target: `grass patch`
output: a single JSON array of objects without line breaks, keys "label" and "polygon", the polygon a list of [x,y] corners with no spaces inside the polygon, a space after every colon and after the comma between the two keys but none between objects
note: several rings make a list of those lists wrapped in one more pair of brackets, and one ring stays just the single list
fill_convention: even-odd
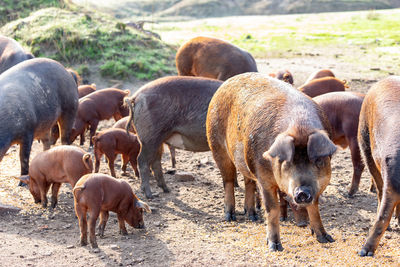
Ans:
[{"label": "grass patch", "polygon": [[396,46],[400,45],[400,36],[397,31],[400,27],[400,11],[395,9],[390,11],[374,11],[329,13],[302,15],[235,17],[195,20],[182,23],[165,22],[154,26],[154,30],[161,34],[162,38],[168,42],[179,45],[191,38],[200,35],[212,36],[226,40],[250,52],[257,58],[283,55],[289,56],[286,52],[290,50],[295,54],[307,52],[311,53],[315,49],[327,50],[331,47],[361,47],[373,50],[379,47]]},{"label": "grass patch", "polygon": [[[36,57],[48,57],[59,61],[68,66],[92,63],[99,63],[99,71],[102,76],[120,79],[132,77],[149,80],[174,72],[174,57],[175,49],[171,46],[164,44],[159,40],[148,36],[134,29],[130,29],[124,24],[106,15],[92,12],[83,13],[55,8],[48,8],[32,13],[30,17],[11,22],[1,28],[2,33],[15,39],[29,48]],[[86,68],[78,66],[78,70],[85,70]]]},{"label": "grass patch", "polygon": [[17,0],[19,1],[13,0],[2,0],[0,3],[0,26],[10,21],[21,18],[26,17],[33,11],[44,8],[49,7],[64,7],[65,5],[63,0]]}]

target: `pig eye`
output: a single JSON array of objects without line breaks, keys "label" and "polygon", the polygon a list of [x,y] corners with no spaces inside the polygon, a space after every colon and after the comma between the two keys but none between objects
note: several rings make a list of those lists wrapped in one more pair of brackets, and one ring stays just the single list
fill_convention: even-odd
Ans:
[{"label": "pig eye", "polygon": [[325,164],[325,158],[319,158],[315,160],[315,164],[317,168],[323,168]]}]

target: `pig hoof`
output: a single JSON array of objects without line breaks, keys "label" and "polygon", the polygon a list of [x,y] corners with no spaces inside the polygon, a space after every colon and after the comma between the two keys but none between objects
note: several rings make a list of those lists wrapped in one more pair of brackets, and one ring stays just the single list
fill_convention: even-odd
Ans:
[{"label": "pig hoof", "polygon": [[282,222],[287,221],[287,217],[282,216],[281,218],[280,216],[280,221]]},{"label": "pig hoof", "polygon": [[250,221],[255,222],[258,220],[258,215],[256,214],[252,215],[249,215],[248,217]]},{"label": "pig hoof", "polygon": [[281,243],[280,242],[276,243],[270,242],[268,240],[269,251],[274,252],[279,251],[283,251],[283,247]]},{"label": "pig hoof", "polygon": [[166,173],[167,174],[172,175],[176,173],[176,170],[174,169],[169,169],[171,170],[167,170]]},{"label": "pig hoof", "polygon": [[166,193],[170,193],[170,189],[167,187],[163,187],[163,192]]},{"label": "pig hoof", "polygon": [[305,227],[309,224],[308,223],[307,221],[300,221],[299,223],[298,221],[296,225],[299,227]]},{"label": "pig hoof", "polygon": [[226,213],[225,214],[225,221],[229,222],[234,221],[236,221],[236,217],[235,213],[232,213],[228,212]]},{"label": "pig hoof", "polygon": [[363,257],[367,256],[372,257],[374,254],[375,253],[371,251],[367,251],[369,250],[363,247],[359,253],[359,256]]},{"label": "pig hoof", "polygon": [[81,240],[80,241],[79,245],[82,246],[86,246],[88,244],[87,241]]},{"label": "pig hoof", "polygon": [[18,184],[18,186],[24,187],[28,187],[28,184],[24,183],[20,181]]},{"label": "pig hoof", "polygon": [[120,234],[125,236],[129,234],[128,233],[126,230],[120,230]]},{"label": "pig hoof", "polygon": [[91,245],[93,249],[97,249],[98,247],[97,243],[91,243]]},{"label": "pig hoof", "polygon": [[127,176],[129,175],[125,172],[121,173],[121,176]]},{"label": "pig hoof", "polygon": [[354,198],[354,196],[357,191],[358,190],[350,190],[348,194],[349,199],[350,198]]},{"label": "pig hoof", "polygon": [[329,234],[322,234],[324,235],[317,236],[317,241],[321,243],[331,243],[335,241]]}]

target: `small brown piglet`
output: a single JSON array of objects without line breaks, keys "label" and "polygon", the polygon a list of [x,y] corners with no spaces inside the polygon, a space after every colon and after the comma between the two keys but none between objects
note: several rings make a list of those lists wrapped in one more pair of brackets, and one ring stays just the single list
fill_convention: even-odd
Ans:
[{"label": "small brown piglet", "polygon": [[103,154],[106,156],[111,173],[112,177],[116,177],[114,167],[114,162],[117,154],[122,154],[122,160],[123,164],[122,168],[123,174],[126,174],[126,169],[128,162],[130,162],[136,176],[139,177],[139,173],[137,167],[137,157],[139,153],[140,149],[140,144],[136,135],[131,133],[127,134],[126,130],[115,128],[111,128],[97,133],[92,137],[93,145],[94,143],[95,165],[95,170],[96,174],[99,170],[100,160]]},{"label": "small brown piglet", "polygon": [[275,73],[269,73],[269,76],[275,78],[276,78],[292,85],[294,84],[294,81],[293,76],[290,71],[286,70],[280,70]]},{"label": "small brown piglet", "polygon": [[72,131],[71,138],[72,143],[79,134],[80,136],[80,145],[84,145],[84,136],[86,129],[90,128],[90,146],[92,146],[92,139],[97,129],[98,123],[102,120],[107,120],[113,117],[116,121],[127,115],[129,111],[123,104],[123,98],[129,95],[129,90],[122,90],[114,88],[105,88],[107,89],[97,90],[84,97],[79,99],[78,111]]},{"label": "small brown piglet", "polygon": [[141,201],[133,192],[129,184],[125,181],[116,179],[110,176],[103,174],[89,174],[83,176],[77,183],[73,190],[75,211],[78,218],[81,234],[79,243],[83,246],[87,245],[87,230],[88,226],[87,219],[87,213],[89,213],[89,235],[92,248],[98,248],[95,235],[95,223],[100,214],[99,231],[99,235],[104,237],[104,231],[109,215],[109,211],[117,213],[119,223],[120,233],[127,236],[127,231],[125,225],[125,221],[134,228],[144,228],[143,215],[143,209],[151,213],[150,207],[146,203]]},{"label": "small brown piglet", "polygon": [[[127,116],[117,121],[112,127],[112,128],[116,128],[125,129],[129,120],[129,116]],[[168,144],[164,144],[168,146],[170,152],[172,168],[176,169],[176,152],[174,147]],[[133,124],[130,124],[130,126],[128,130],[129,131],[135,134],[136,134]]]},{"label": "small brown piglet", "polygon": [[82,85],[78,86],[78,92],[79,98],[81,98],[91,93],[96,91],[96,84],[92,83],[94,84],[88,85]]},{"label": "small brown piglet", "polygon": [[51,207],[54,209],[57,203],[59,190],[62,183],[69,183],[73,188],[80,177],[93,171],[93,163],[90,154],[85,152],[83,149],[73,146],[61,145],[39,153],[33,158],[29,167],[29,175],[25,175],[19,178],[21,181],[29,185],[29,189],[36,203],[41,202],[44,209],[47,205],[48,200],[46,195],[49,189],[50,185],[52,185]]},{"label": "small brown piglet", "polygon": [[311,97],[313,97],[327,93],[331,92],[340,91],[345,91],[345,88],[348,88],[347,82],[345,80],[341,80],[333,77],[325,77],[321,78],[312,80],[308,83],[298,88],[298,90]]},{"label": "small brown piglet", "polygon": [[317,79],[325,77],[335,77],[334,73],[331,70],[327,69],[322,69],[317,71],[316,71],[311,74],[308,78],[304,84],[306,84],[315,79]]}]

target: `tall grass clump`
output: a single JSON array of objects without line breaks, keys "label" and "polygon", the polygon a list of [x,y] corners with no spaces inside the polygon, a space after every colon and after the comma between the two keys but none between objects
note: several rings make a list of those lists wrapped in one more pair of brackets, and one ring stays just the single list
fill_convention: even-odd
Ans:
[{"label": "tall grass clump", "polygon": [[148,36],[134,29],[127,28],[125,24],[105,15],[92,12],[83,13],[55,8],[46,8],[33,13],[29,17],[8,23],[0,30],[4,34],[10,36],[31,49],[32,53],[37,57],[48,57],[69,65],[75,65],[93,63],[99,63],[99,71],[102,76],[113,78],[124,79],[132,76],[141,79],[152,79],[174,72],[174,49],[159,40]]}]

